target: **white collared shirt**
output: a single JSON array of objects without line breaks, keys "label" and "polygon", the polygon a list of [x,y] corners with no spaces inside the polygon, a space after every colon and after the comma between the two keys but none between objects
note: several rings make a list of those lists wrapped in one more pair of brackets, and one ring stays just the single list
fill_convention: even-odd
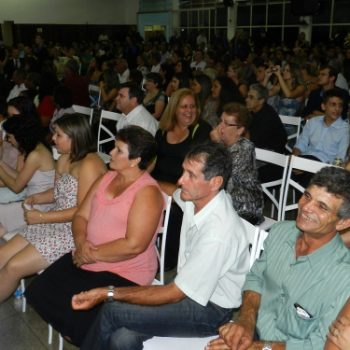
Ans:
[{"label": "white collared shirt", "polygon": [[241,305],[241,291],[247,273],[249,269],[249,254],[247,237],[241,220],[233,208],[230,196],[223,189],[204,207],[198,213],[194,214],[194,204],[190,201],[185,202],[181,200],[180,195],[181,190],[179,189],[172,195],[184,212],[181,230],[178,266],[178,273],[175,279],[175,284],[190,298],[204,306],[210,301],[224,308],[235,308]]},{"label": "white collared shirt", "polygon": [[143,105],[139,105],[126,115],[122,113],[122,117],[117,123],[117,131],[129,125],[136,125],[141,127],[150,132],[154,137],[158,127],[158,121],[145,109]]}]

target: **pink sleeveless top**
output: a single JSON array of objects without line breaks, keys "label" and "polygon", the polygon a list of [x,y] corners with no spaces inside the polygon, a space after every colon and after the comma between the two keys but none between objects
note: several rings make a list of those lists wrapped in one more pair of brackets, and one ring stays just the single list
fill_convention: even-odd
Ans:
[{"label": "pink sleeveless top", "polygon": [[[154,186],[159,187],[156,181],[146,172],[132,184],[120,195],[112,199],[107,199],[105,193],[107,187],[116,175],[116,171],[111,171],[106,174],[102,180],[92,201],[91,208],[90,217],[87,228],[87,239],[96,246],[116,239],[125,237],[127,226],[128,215],[136,194],[139,190],[146,186]],[[113,263],[109,262],[100,262],[82,265],[82,269],[96,272],[101,271],[107,271],[116,274],[141,285],[151,284],[158,268],[155,246],[156,237],[162,222],[162,215],[157,229],[148,247],[144,252],[133,258],[123,261]]]}]

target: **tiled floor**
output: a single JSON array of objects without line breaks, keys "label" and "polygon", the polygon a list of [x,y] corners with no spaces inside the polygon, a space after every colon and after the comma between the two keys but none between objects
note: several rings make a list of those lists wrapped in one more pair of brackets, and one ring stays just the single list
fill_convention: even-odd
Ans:
[{"label": "tiled floor", "polygon": [[[57,332],[53,331],[53,340],[51,345],[48,344],[48,326],[37,314],[31,307],[31,306],[27,304],[27,309],[24,314],[21,309],[22,301],[23,300],[12,297],[4,303],[0,305],[0,350],[44,350],[48,349],[53,350],[58,350],[59,345]],[[77,350],[77,348],[71,344],[65,341],[64,344],[64,350]],[[175,274],[175,269],[166,273],[166,280],[168,281],[172,279]]]},{"label": "tiled floor", "polygon": [[[12,296],[8,301],[0,305],[0,350],[33,350],[58,349],[58,335],[54,330],[52,345],[48,345],[47,339],[48,335],[48,326],[36,313],[28,304],[25,314],[21,310],[21,299],[16,299]],[[65,350],[76,350],[77,348],[69,343],[65,342],[64,347]]]}]

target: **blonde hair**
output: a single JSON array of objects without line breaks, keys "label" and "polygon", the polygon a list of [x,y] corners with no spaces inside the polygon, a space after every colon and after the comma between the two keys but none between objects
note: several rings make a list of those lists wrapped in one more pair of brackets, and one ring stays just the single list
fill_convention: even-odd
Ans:
[{"label": "blonde hair", "polygon": [[192,96],[194,98],[196,106],[196,117],[193,123],[194,126],[198,121],[200,113],[199,103],[197,98],[191,89],[183,88],[176,91],[172,94],[160,121],[159,128],[164,131],[168,131],[173,130],[177,122],[176,113],[178,107],[182,99],[188,96]]}]

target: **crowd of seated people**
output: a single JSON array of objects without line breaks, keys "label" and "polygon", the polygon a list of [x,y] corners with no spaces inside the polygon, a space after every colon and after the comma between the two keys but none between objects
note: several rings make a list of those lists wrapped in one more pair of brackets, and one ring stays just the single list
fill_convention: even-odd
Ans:
[{"label": "crowd of seated people", "polygon": [[[9,275],[8,282],[0,287],[0,301],[4,300],[13,292],[20,278],[46,268],[71,250],[78,249],[71,263],[78,267],[95,263],[118,263],[134,258],[126,255],[121,258],[107,255],[97,258],[97,244],[82,244],[70,227],[75,211],[87,220],[87,202],[95,208],[95,197],[84,198],[92,184],[105,170],[103,165],[94,152],[94,141],[88,150],[76,150],[75,133],[71,134],[68,114],[74,113],[72,105],[90,106],[88,84],[94,84],[101,89],[101,108],[123,114],[117,125],[118,134],[127,146],[126,158],[122,159],[123,148],[119,144],[112,152],[111,169],[122,175],[124,169],[117,170],[116,166],[127,159],[130,163],[141,156],[131,152],[130,146],[122,131],[126,126],[137,125],[147,130],[154,136],[157,147],[154,159],[150,160],[147,168],[161,190],[170,195],[178,189],[186,155],[193,145],[211,140],[224,145],[232,158],[231,174],[227,182],[226,190],[231,195],[233,208],[239,215],[254,224],[262,223],[264,201],[261,184],[281,176],[281,168],[255,162],[255,146],[286,154],[287,135],[293,130],[282,124],[279,115],[302,116],[305,124],[291,154],[330,163],[340,158],[345,164],[348,160],[349,135],[348,118],[349,96],[346,79],[350,76],[341,74],[346,61],[341,51],[321,43],[312,47],[300,38],[292,49],[284,45],[265,47],[251,51],[244,45],[237,45],[236,38],[226,46],[216,42],[203,41],[197,46],[175,37],[168,43],[164,40],[155,41],[151,44],[132,35],[125,36],[125,42],[72,43],[71,47],[61,47],[57,44],[46,43],[39,34],[30,48],[21,51],[21,44],[6,49],[4,58],[0,63],[0,104],[3,108],[4,120],[3,131],[7,132],[7,140],[0,140],[0,203],[5,209],[0,208],[0,233],[26,225],[14,238],[0,249],[7,252],[0,261],[0,277]],[[46,154],[47,144],[53,133],[53,141],[62,155],[56,165],[56,178],[43,198],[37,192],[46,191],[45,187],[34,193],[31,188],[36,171],[49,171],[39,163],[30,166],[34,150],[21,145],[22,139],[8,128],[15,121],[19,124],[22,117],[34,121],[46,131],[46,138],[37,138],[35,146]],[[175,268],[177,261],[183,210],[173,202],[170,217],[167,251],[167,268]],[[72,175],[76,197],[68,209],[50,204],[41,210],[39,206],[53,202],[63,175]],[[52,245],[54,241],[37,242],[38,229],[47,232],[47,240],[63,225],[69,238],[64,246],[53,253],[46,250],[46,245]],[[92,320],[77,330],[59,320],[53,324],[75,343],[80,344]],[[7,212],[15,199],[21,222],[9,222]],[[108,200],[122,194],[116,183],[106,188]],[[94,165],[94,171],[78,174],[90,160]],[[154,241],[152,230],[147,241],[142,244],[143,251]],[[143,283],[123,273],[120,278],[139,284]],[[13,268],[19,258],[23,257],[23,270]],[[335,333],[343,334],[336,323],[330,336],[331,341]],[[27,250],[32,254],[30,270],[26,265]],[[210,346],[224,349],[226,345],[217,342]],[[36,208],[22,209],[20,201]],[[306,176],[306,181],[300,180],[306,188],[311,176]],[[145,172],[136,163],[134,171]],[[90,128],[85,122],[79,128]],[[12,114],[21,115],[11,121]],[[40,311],[45,319],[51,318]],[[80,292],[77,287],[71,294]]]}]

